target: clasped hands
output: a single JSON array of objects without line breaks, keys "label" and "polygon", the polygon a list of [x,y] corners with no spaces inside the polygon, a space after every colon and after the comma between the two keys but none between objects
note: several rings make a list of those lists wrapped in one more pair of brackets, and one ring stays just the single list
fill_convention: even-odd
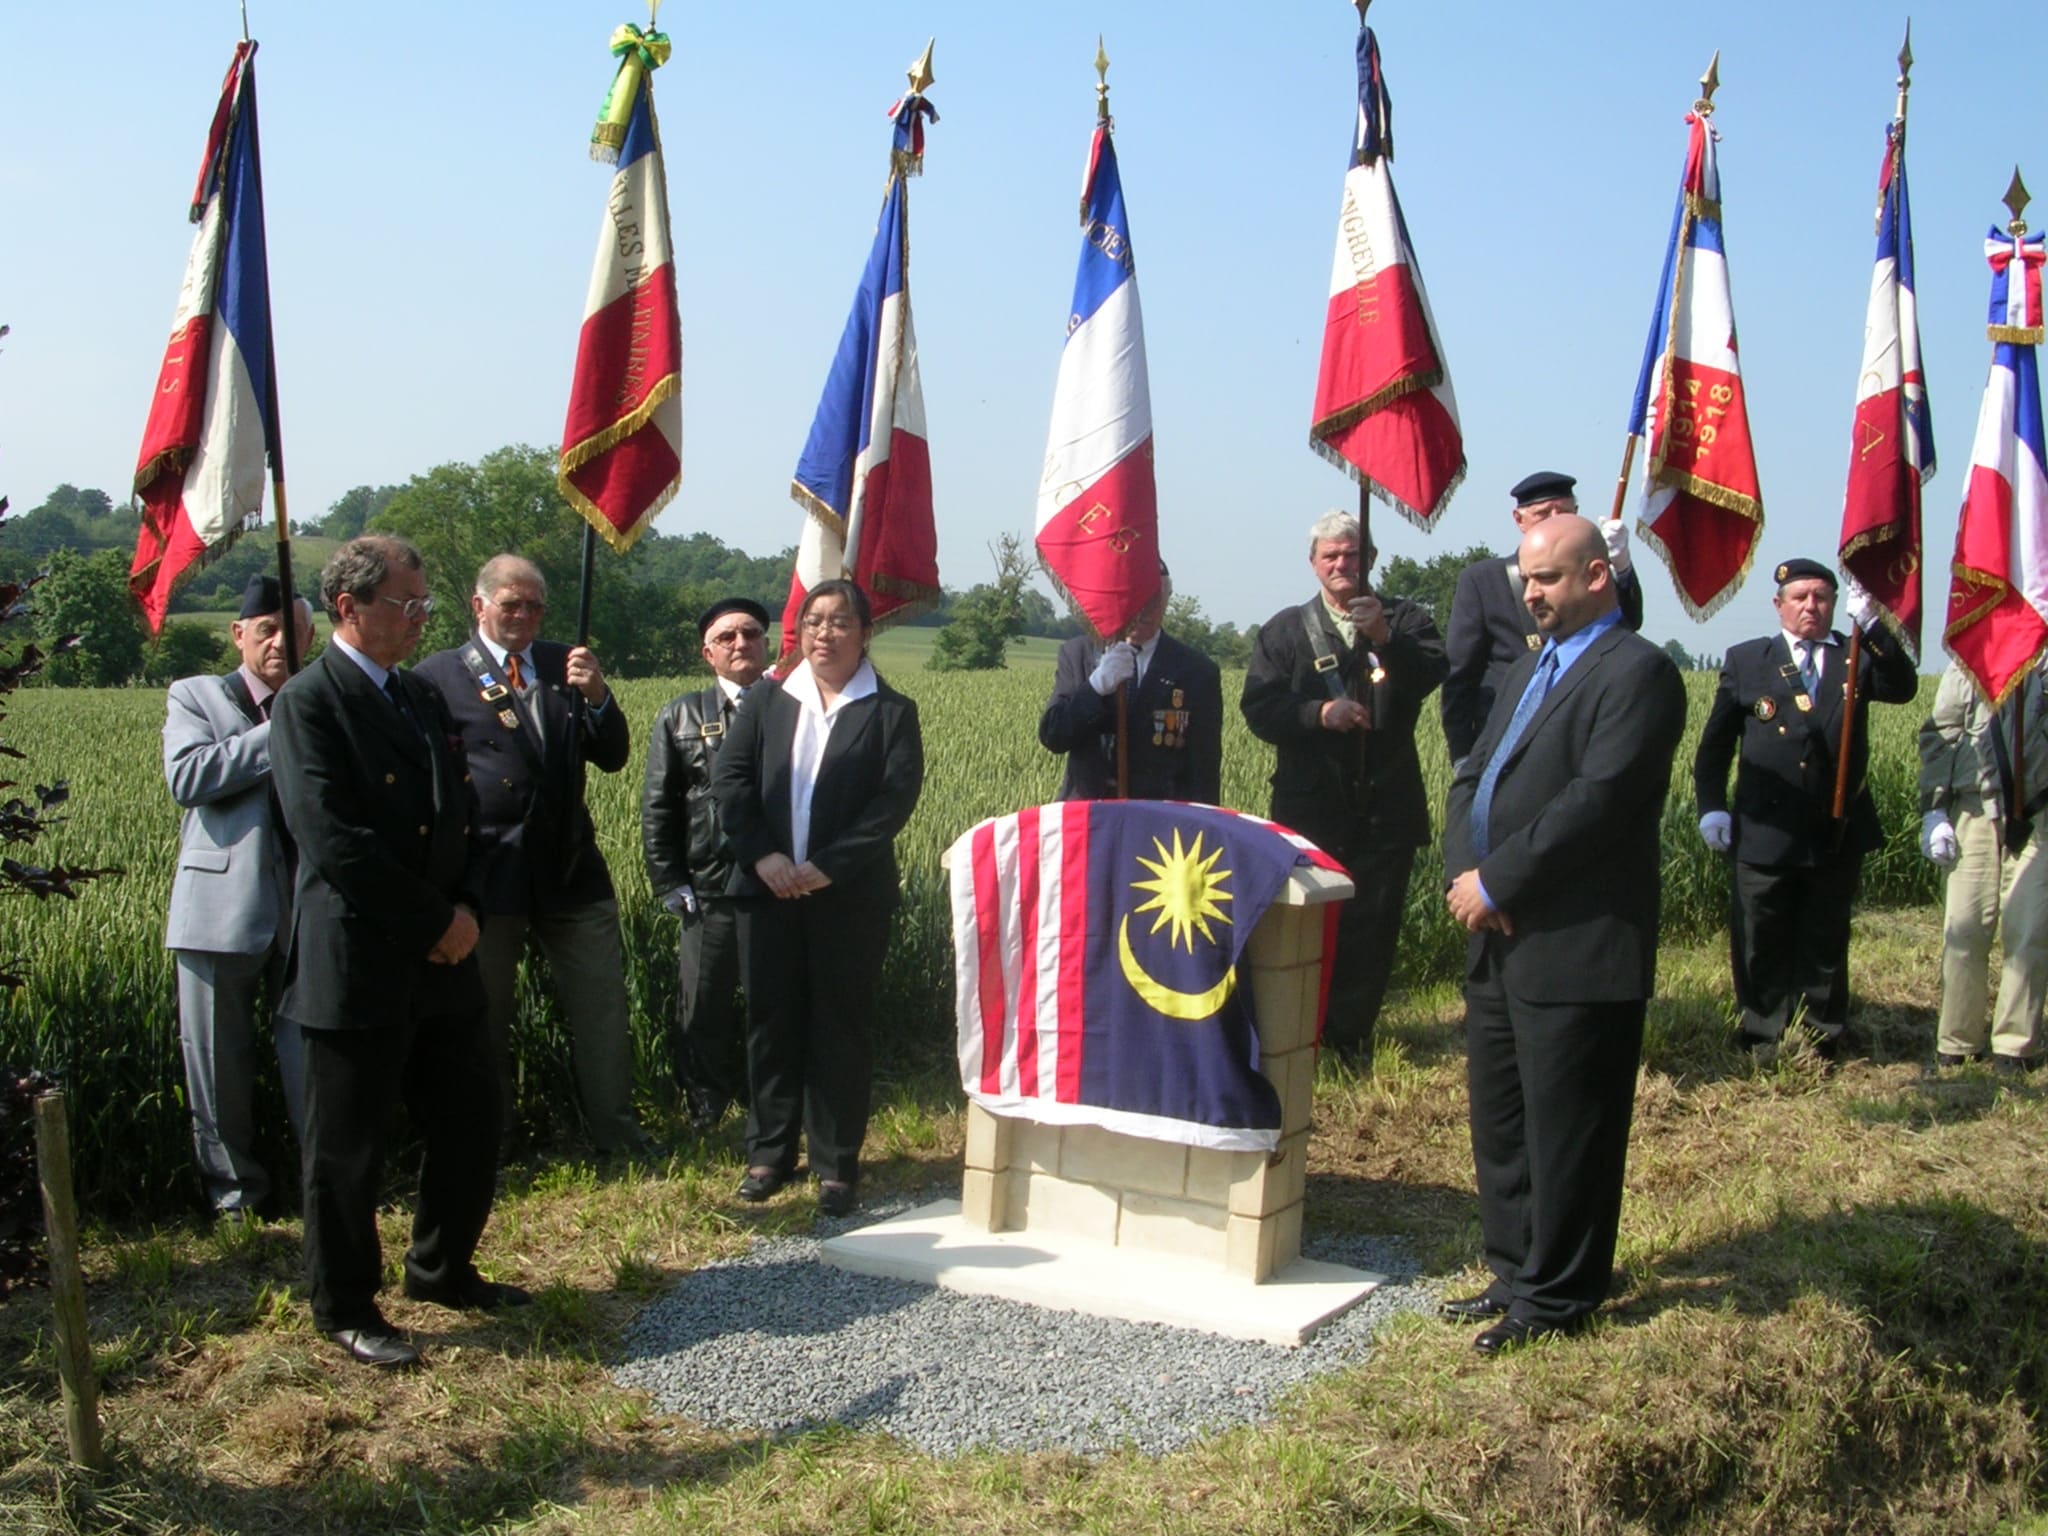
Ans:
[{"label": "clasped hands", "polygon": [[1477,870],[1468,870],[1456,877],[1446,892],[1446,901],[1453,918],[1469,932],[1496,931],[1506,935],[1513,934],[1513,922],[1507,914],[1489,907],[1481,888]]},{"label": "clasped hands", "polygon": [[831,878],[807,860],[800,864],[778,851],[759,859],[754,866],[756,875],[777,899],[792,899],[809,895],[830,885]]},{"label": "clasped hands", "polygon": [[477,944],[480,934],[480,928],[477,918],[467,907],[457,905],[447,929],[427,955],[430,964],[457,965],[467,959]]}]

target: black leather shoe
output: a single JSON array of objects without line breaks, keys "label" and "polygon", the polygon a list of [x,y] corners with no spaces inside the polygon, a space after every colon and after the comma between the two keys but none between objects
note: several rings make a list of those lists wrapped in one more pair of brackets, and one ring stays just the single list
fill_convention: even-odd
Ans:
[{"label": "black leather shoe", "polygon": [[749,1167],[739,1186],[738,1194],[741,1199],[753,1203],[758,1203],[767,1200],[781,1189],[786,1181],[786,1176],[781,1171],[771,1167]]},{"label": "black leather shoe", "polygon": [[531,1293],[518,1286],[488,1280],[473,1272],[453,1284],[432,1285],[407,1275],[403,1283],[403,1294],[410,1299],[434,1304],[453,1309],[492,1311],[502,1308],[530,1305],[533,1299]]},{"label": "black leather shoe", "polygon": [[706,1088],[692,1087],[686,1090],[687,1119],[692,1130],[701,1133],[712,1131],[722,1122],[730,1103],[729,1097]]},{"label": "black leather shoe", "polygon": [[819,1214],[830,1217],[842,1217],[850,1214],[856,1209],[857,1201],[855,1188],[852,1184],[836,1181],[820,1181],[818,1200]]},{"label": "black leather shoe", "polygon": [[356,1362],[385,1369],[405,1369],[417,1367],[422,1363],[422,1355],[410,1342],[383,1323],[373,1327],[335,1330],[327,1336]]},{"label": "black leather shoe", "polygon": [[2017,1076],[2029,1074],[2035,1070],[2036,1062],[2034,1058],[2013,1056],[2001,1054],[1993,1054],[1990,1058],[1990,1065],[1995,1073],[2006,1076]]},{"label": "black leather shoe", "polygon": [[1485,1356],[1491,1357],[1551,1335],[1565,1335],[1577,1332],[1582,1325],[1581,1319],[1568,1322],[1552,1322],[1524,1319],[1509,1315],[1477,1335],[1473,1342],[1475,1350]]},{"label": "black leather shoe", "polygon": [[1509,1309],[1509,1302],[1495,1293],[1488,1291],[1473,1296],[1445,1300],[1440,1309],[1447,1318],[1467,1322],[1476,1322],[1505,1316]]}]

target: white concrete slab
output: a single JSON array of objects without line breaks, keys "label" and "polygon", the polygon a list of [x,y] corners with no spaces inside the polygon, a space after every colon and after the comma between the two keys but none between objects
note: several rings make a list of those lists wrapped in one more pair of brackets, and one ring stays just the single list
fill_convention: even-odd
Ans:
[{"label": "white concrete slab", "polygon": [[853,1272],[925,1282],[968,1294],[994,1296],[1060,1310],[1182,1327],[1282,1346],[1300,1345],[1323,1323],[1344,1312],[1384,1281],[1384,1276],[1302,1258],[1261,1284],[1186,1260],[1031,1231],[990,1233],[965,1226],[958,1201],[947,1199],[824,1241],[821,1254],[827,1263]]}]

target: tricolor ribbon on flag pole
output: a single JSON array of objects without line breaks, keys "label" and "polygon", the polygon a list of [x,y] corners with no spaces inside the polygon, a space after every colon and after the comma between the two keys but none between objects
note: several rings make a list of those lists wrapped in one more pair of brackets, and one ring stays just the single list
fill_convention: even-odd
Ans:
[{"label": "tricolor ribbon on flag pole", "polygon": [[563,434],[558,479],[562,494],[615,551],[629,549],[676,492],[681,476],[681,329],[663,158],[652,94],[652,74],[671,54],[667,36],[627,24],[615,31],[610,50],[621,60],[592,138],[592,158],[616,162],[586,301]]},{"label": "tricolor ribbon on flag pole", "polygon": [[1433,527],[1465,473],[1466,459],[1449,373],[1392,176],[1391,110],[1374,33],[1361,23],[1357,47],[1359,100],[1355,141],[1343,191],[1310,435],[1313,450],[1425,531]]},{"label": "tricolor ribbon on flag pole", "polygon": [[160,631],[172,594],[188,575],[222,553],[261,517],[266,461],[280,474],[279,420],[267,272],[253,43],[238,44],[221,92],[190,208],[199,229],[194,237],[132,484],[140,505],[140,529],[129,581],[152,631]]},{"label": "tricolor ribbon on flag pole", "polygon": [[1848,579],[1872,598],[1879,617],[1918,661],[1921,636],[1922,488],[1935,472],[1936,457],[1917,321],[1913,249],[1904,152],[1908,51],[1901,54],[1900,112],[1889,128],[1880,176],[1876,258],[1871,283],[1838,556]]},{"label": "tricolor ribbon on flag pole", "polygon": [[[1047,574],[1080,617],[1105,640],[1123,634],[1160,591],[1161,571],[1149,382],[1132,243],[1107,105],[1105,78],[1082,191],[1080,215],[1082,245],[1055,389],[1046,456],[1038,489],[1035,546]],[[1097,68],[1106,78],[1107,57],[1098,49]]]},{"label": "tricolor ribbon on flag pole", "polygon": [[930,457],[908,277],[907,178],[921,172],[925,122],[938,116],[923,94],[932,81],[931,45],[910,71],[910,88],[892,108],[891,170],[873,243],[795,473],[790,494],[806,512],[781,633],[781,654],[788,657],[797,647],[797,616],[807,593],[824,580],[850,578],[866,593],[878,627],[905,620],[932,607],[940,596]]},{"label": "tricolor ribbon on flag pole", "polygon": [[1999,706],[2048,651],[2048,451],[2045,447],[2036,345],[2043,335],[2039,280],[2044,257],[2043,235],[2028,235],[2018,216],[2026,197],[2015,173],[2014,219],[2007,233],[1992,229],[1985,248],[1994,276],[1988,331],[1993,343],[1992,362],[1978,420],[1956,542],[1944,639],[1950,654],[1969,671],[1986,700]]},{"label": "tricolor ribbon on flag pole", "polygon": [[1763,510],[1738,355],[1736,327],[1724,247],[1716,134],[1710,121],[1717,69],[1710,66],[1703,96],[1687,116],[1688,150],[1654,313],[1629,419],[1629,453],[1643,452],[1643,473],[1636,503],[1639,533],[1665,559],[1684,607],[1697,619],[1706,619],[1731,597],[1748,569],[1763,525]]}]

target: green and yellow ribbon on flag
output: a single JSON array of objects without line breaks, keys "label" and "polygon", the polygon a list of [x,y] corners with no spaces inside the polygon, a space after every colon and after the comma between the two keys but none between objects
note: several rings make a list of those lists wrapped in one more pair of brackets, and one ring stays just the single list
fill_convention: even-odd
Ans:
[{"label": "green and yellow ribbon on flag", "polygon": [[644,31],[632,23],[621,24],[612,35],[608,49],[620,61],[591,136],[591,158],[610,165],[617,162],[629,120],[646,76],[669,61],[673,49],[668,35],[650,27]]}]

